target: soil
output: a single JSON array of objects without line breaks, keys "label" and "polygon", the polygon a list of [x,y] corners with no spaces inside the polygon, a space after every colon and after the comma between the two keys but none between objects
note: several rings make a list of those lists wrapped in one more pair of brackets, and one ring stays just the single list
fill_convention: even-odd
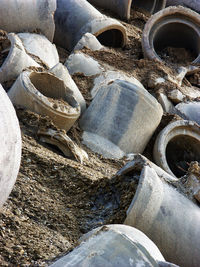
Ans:
[{"label": "soil", "polygon": [[177,64],[186,65],[186,66],[190,63],[195,60],[196,57],[195,56],[192,52],[184,48],[167,47],[158,53],[158,54],[164,61],[170,64],[170,63]]},{"label": "soil", "polygon": [[9,48],[9,41],[7,35],[7,33],[5,31],[1,30],[0,31],[0,65],[1,67],[3,63],[8,55],[9,51],[10,50],[5,48]]},{"label": "soil", "polygon": [[62,99],[58,99],[47,97],[48,100],[50,100],[48,101],[54,105],[52,106],[55,110],[59,110],[58,109],[62,111],[63,112],[67,112],[72,108],[67,102]]},{"label": "soil", "polygon": [[[22,109],[17,109],[17,115],[19,119],[22,133],[22,154],[21,165],[18,177],[12,192],[0,212],[0,266],[23,266],[46,266],[56,257],[71,250],[77,243],[80,236],[97,226],[108,223],[123,223],[126,215],[125,213],[133,197],[137,187],[139,173],[135,172],[124,177],[119,178],[115,177],[116,172],[126,163],[126,159],[118,160],[108,160],[97,154],[92,152],[86,147],[81,144],[81,131],[77,122],[68,133],[69,137],[88,153],[90,159],[82,164],[67,158],[58,150],[38,141],[37,130],[50,128],[58,130],[50,119]],[[138,79],[154,96],[159,88],[150,86],[150,81],[159,77],[165,77],[169,75],[173,78],[177,74],[176,70],[171,68],[164,63],[159,63],[143,58],[141,42],[142,30],[149,16],[133,9],[129,23],[121,22],[126,28],[129,39],[127,47],[114,49],[110,48],[100,51],[92,52],[88,50],[84,52],[98,59],[102,64],[106,63],[121,71]],[[89,105],[91,99],[90,90],[92,86],[92,79],[85,77],[80,73],[72,76]],[[144,153],[151,161],[154,142],[158,132],[171,121],[180,118],[173,115],[164,114],[162,121],[150,141]],[[70,53],[57,46],[61,63],[65,62]],[[169,91],[178,86],[168,80],[163,86],[163,90]]]}]

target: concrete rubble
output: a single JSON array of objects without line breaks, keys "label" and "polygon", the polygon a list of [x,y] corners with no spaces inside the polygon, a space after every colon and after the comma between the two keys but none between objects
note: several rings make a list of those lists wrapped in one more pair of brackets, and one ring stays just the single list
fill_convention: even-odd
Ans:
[{"label": "concrete rubble", "polygon": [[[0,0],[0,94],[1,98],[0,111],[0,133],[1,141],[0,164],[0,206],[2,210],[10,200],[9,196],[20,172],[20,162],[27,148],[23,140],[25,134],[38,145],[46,147],[65,159],[75,162],[79,174],[74,176],[74,180],[91,170],[87,167],[95,164],[90,155],[95,154],[98,160],[111,165],[118,160],[121,166],[115,174],[110,177],[105,175],[97,181],[96,187],[100,186],[103,180],[109,177],[111,185],[107,193],[118,208],[122,208],[121,196],[116,196],[115,187],[111,179],[118,179],[129,182],[136,189],[130,197],[128,189],[132,188],[127,185],[127,200],[124,220],[119,222],[115,219],[114,224],[104,219],[101,227],[88,227],[81,238],[76,237],[77,244],[73,243],[73,250],[65,252],[60,256],[60,249],[41,266],[63,267],[68,266],[153,266],[166,266],[197,267],[200,263],[200,81],[200,7],[197,1],[163,0],[142,1],[110,0],[103,1],[93,0],[29,0]],[[133,54],[128,54],[130,45],[128,24],[134,26],[131,19],[141,11],[139,21],[148,13],[148,18],[143,29],[139,28],[140,34],[135,45],[139,47],[140,57],[135,60]],[[117,59],[119,49],[125,50],[133,64],[123,69]],[[106,212],[113,215],[117,209],[112,207],[112,203],[104,203],[107,199],[100,188],[99,200]],[[34,126],[23,122],[18,114],[21,110],[35,115]],[[97,216],[102,217],[102,212],[91,198],[88,205]],[[157,72],[151,69],[143,76],[146,62],[159,67]],[[109,57],[111,52],[116,55],[116,65]],[[55,167],[55,172],[62,173],[62,168]],[[8,263],[12,263],[12,256],[8,249],[9,259]],[[62,60],[61,51],[68,54]],[[0,239],[0,249],[6,245]],[[21,262],[17,262],[18,266],[25,266]],[[139,71],[133,70],[137,64]],[[69,166],[63,161],[62,166]],[[49,247],[52,242],[49,238]],[[44,125],[39,121],[45,121]]]}]

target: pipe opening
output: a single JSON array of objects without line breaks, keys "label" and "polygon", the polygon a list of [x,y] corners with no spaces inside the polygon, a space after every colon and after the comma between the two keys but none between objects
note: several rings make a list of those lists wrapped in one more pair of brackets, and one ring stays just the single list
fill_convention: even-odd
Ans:
[{"label": "pipe opening", "polygon": [[[42,73],[34,72],[30,74],[29,78],[31,82],[38,91],[48,98],[49,102],[53,102],[54,100],[55,108],[57,104],[62,110],[62,106],[63,106],[68,103],[71,107],[75,108],[79,105],[78,104],[74,98],[71,91],[67,89],[62,80],[60,80],[54,76],[47,73]],[[60,100],[58,101],[55,100]]]},{"label": "pipe opening", "polygon": [[101,44],[105,46],[112,47],[121,47],[123,45],[124,41],[124,36],[122,32],[120,30],[116,29],[110,29],[112,30],[107,30],[103,32],[97,36],[96,37]]},{"label": "pipe opening", "polygon": [[153,42],[154,49],[159,56],[165,61],[169,61],[169,63],[186,63],[194,61],[198,56],[200,52],[200,39],[198,33],[191,27],[185,24],[181,23],[177,23],[173,22],[174,23],[168,23],[160,27],[156,33],[154,37]]},{"label": "pipe opening", "polygon": [[176,177],[181,177],[186,174],[187,171],[189,167],[189,164],[193,161],[198,161],[200,164],[200,142],[196,139],[192,137],[183,135],[182,135],[175,137],[168,142],[166,149],[166,159],[169,167]]},{"label": "pipe opening", "polygon": [[143,0],[144,1],[140,0],[133,0],[132,3],[131,7],[134,7],[135,6],[141,9],[148,11],[150,13],[152,13],[155,7],[155,4],[156,0],[147,0],[149,1]]},{"label": "pipe opening", "polygon": [[2,66],[8,55],[11,47],[11,43],[9,39],[8,40],[7,36],[1,36],[0,34],[0,67]]}]

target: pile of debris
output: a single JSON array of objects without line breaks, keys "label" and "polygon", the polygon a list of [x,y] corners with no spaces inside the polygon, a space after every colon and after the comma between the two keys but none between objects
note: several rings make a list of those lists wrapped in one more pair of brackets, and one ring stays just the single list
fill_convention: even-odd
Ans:
[{"label": "pile of debris", "polygon": [[139,265],[152,266],[198,266],[200,259],[200,118],[200,4],[194,0],[188,5],[187,1],[158,0],[144,1],[61,0],[35,1],[14,0],[10,1],[0,0],[0,93],[1,97],[0,114],[0,136],[2,143],[0,158],[0,266],[7,266],[135,266]]}]

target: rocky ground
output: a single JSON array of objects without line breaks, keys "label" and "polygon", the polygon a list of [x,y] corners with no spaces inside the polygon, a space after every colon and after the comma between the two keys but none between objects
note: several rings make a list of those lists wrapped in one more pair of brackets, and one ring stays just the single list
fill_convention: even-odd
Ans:
[{"label": "rocky ground", "polygon": [[[75,246],[80,236],[95,227],[107,223],[123,223],[125,212],[133,197],[137,184],[137,173],[135,179],[129,177],[124,181],[117,180],[114,175],[126,162],[126,160],[107,160],[92,152],[81,144],[81,131],[77,124],[73,126],[68,135],[89,154],[89,160],[81,164],[74,159],[68,159],[53,146],[48,146],[40,142],[37,133],[41,127],[50,128],[54,127],[49,119],[21,109],[17,109],[17,113],[20,123],[23,144],[21,166],[16,183],[9,198],[0,211],[0,266],[46,266],[56,257],[67,252]],[[125,48],[113,49],[97,52],[85,51],[101,61],[108,63],[117,69],[135,77],[155,96],[156,92],[149,85],[149,76],[153,74],[158,76],[175,75],[176,69],[170,65],[160,64],[144,59],[141,44],[142,30],[149,16],[138,11],[133,11],[129,23],[122,22],[128,33],[129,41]],[[79,88],[89,104],[91,98],[89,90],[93,84],[80,74],[73,77]],[[155,138],[158,133],[168,122],[178,118],[165,114],[161,123],[151,140],[144,154],[152,160],[152,150]],[[58,47],[61,62],[65,62],[70,52]],[[170,90],[177,86],[169,81],[163,90]]]}]

